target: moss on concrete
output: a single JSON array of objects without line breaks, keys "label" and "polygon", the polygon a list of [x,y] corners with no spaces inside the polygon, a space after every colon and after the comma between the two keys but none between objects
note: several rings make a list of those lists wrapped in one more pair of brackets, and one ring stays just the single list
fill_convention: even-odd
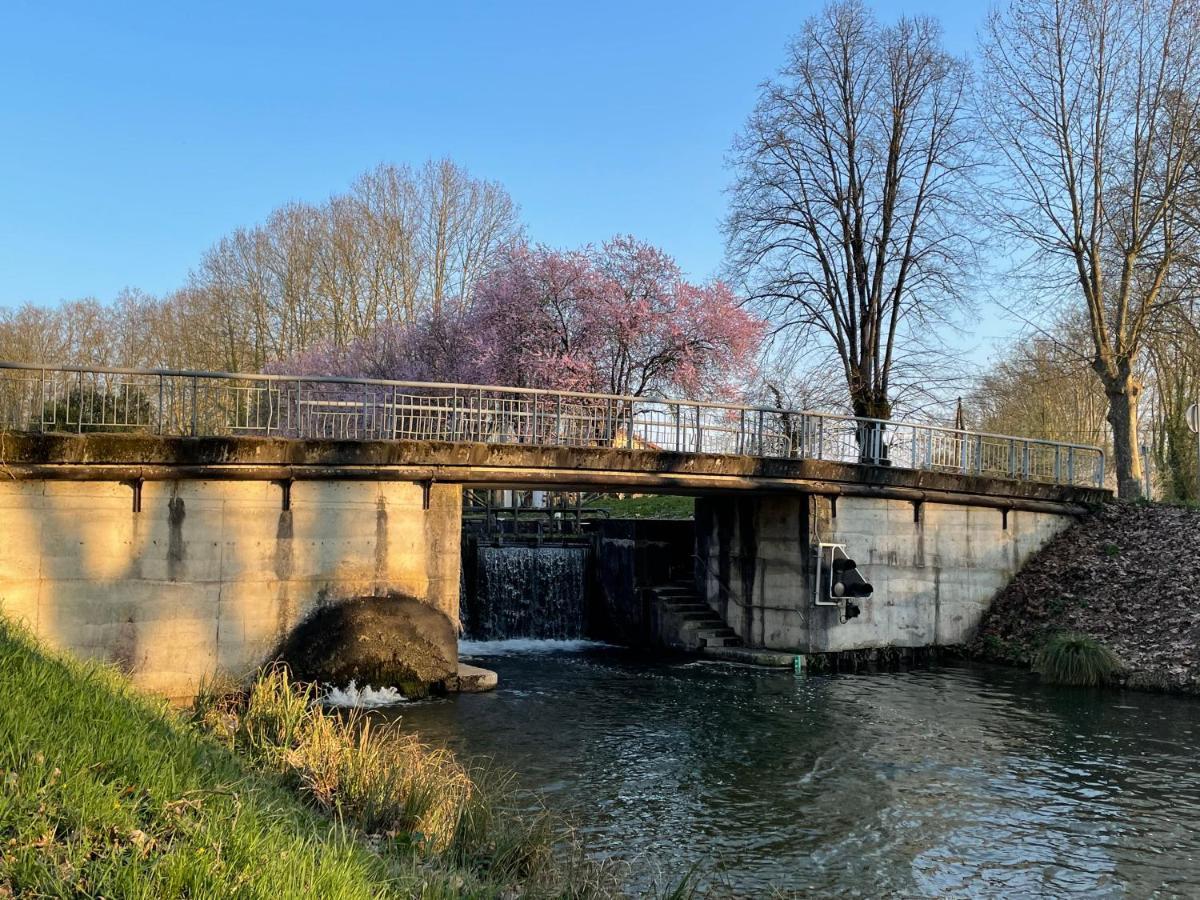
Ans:
[{"label": "moss on concrete", "polygon": [[293,630],[277,651],[276,658],[287,664],[297,679],[344,685],[354,679],[359,685],[396,686],[407,696],[421,696],[440,689],[457,676],[457,630],[445,614],[413,598],[395,594],[379,597],[363,597],[318,607]]}]

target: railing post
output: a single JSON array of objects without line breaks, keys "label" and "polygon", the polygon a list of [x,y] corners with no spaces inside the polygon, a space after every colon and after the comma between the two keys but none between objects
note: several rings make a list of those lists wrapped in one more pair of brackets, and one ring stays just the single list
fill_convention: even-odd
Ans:
[{"label": "railing post", "polygon": [[816,459],[823,459],[823,452],[824,446],[823,441],[824,419],[823,417],[819,416],[817,420],[817,448]]},{"label": "railing post", "polygon": [[679,402],[674,405],[675,413],[675,452],[678,453],[682,452],[682,406]]},{"label": "railing post", "polygon": [[1057,484],[1061,482],[1061,447],[1056,444],[1054,455],[1054,482]]},{"label": "railing post", "polygon": [[918,447],[917,430],[916,426],[911,426],[911,463],[913,469],[919,469],[920,467],[918,461]]},{"label": "railing post", "polygon": [[562,438],[562,396],[560,392],[556,397],[555,430],[555,446],[563,446],[564,442]]},{"label": "railing post", "polygon": [[297,379],[295,384],[296,388],[296,430],[297,438],[300,439],[304,437],[302,396],[302,384],[301,380]]},{"label": "railing post", "polygon": [[1030,480],[1030,466],[1031,462],[1030,455],[1030,448],[1029,441],[1025,440],[1023,443],[1023,451],[1022,476],[1023,480]]},{"label": "railing post", "polygon": [[164,376],[160,373],[158,376],[158,422],[157,433],[161,435],[163,433],[164,405]]},{"label": "railing post", "polygon": [[739,433],[738,442],[738,453],[741,455],[747,455],[746,450],[745,437],[746,433],[745,420],[745,408],[741,408],[740,413]]},{"label": "railing post", "polygon": [[[78,414],[77,433],[82,433],[83,389],[83,373],[81,369],[78,373],[77,385],[78,399]],[[68,411],[69,409],[69,401],[68,403]]]},{"label": "railing post", "polygon": [[1016,458],[1016,441],[1009,437],[1008,444],[1008,478],[1015,478]]},{"label": "railing post", "polygon": [[385,407],[385,421],[390,422],[390,426],[387,430],[389,435],[389,439],[395,440],[397,433],[397,396],[398,390],[396,386],[392,386],[390,404],[390,408]]},{"label": "railing post", "polygon": [[45,420],[45,411],[46,377],[45,368],[40,369],[40,390],[38,415],[39,427],[39,432],[44,432]]},{"label": "railing post", "polygon": [[964,432],[960,431],[958,432],[960,447],[960,469],[963,474],[968,474],[969,470],[969,440],[968,435]]},{"label": "railing post", "polygon": [[757,454],[760,458],[765,456],[764,441],[764,412],[760,408],[757,412],[758,423],[757,421]]},{"label": "railing post", "polygon": [[1075,469],[1074,462],[1074,447],[1069,447],[1067,454],[1067,480],[1068,484],[1074,485],[1075,481],[1074,470]]},{"label": "railing post", "polygon": [[634,443],[633,429],[636,412],[635,401],[631,399],[629,402],[629,418],[627,428],[627,439],[626,441],[627,449],[633,449]]},{"label": "railing post", "polygon": [[983,435],[981,434],[976,436],[976,473],[982,475],[983,470]]},{"label": "railing post", "polygon": [[699,405],[695,405],[696,417],[696,448],[695,452],[699,453],[703,453],[703,433],[701,415],[701,409]]}]

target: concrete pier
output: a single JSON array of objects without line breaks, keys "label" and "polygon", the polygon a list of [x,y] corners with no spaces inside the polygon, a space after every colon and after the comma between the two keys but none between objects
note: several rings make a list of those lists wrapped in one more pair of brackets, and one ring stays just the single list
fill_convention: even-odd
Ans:
[{"label": "concrete pier", "polygon": [[141,687],[173,697],[190,695],[201,679],[218,671],[243,674],[261,663],[312,608],[351,597],[398,592],[424,601],[457,623],[461,488],[453,483],[424,486],[408,482],[314,481],[283,486],[269,481],[152,480],[138,486],[140,509],[135,510],[135,487],[118,482],[0,480],[0,611],[27,624],[52,646],[116,663]]},{"label": "concrete pier", "polygon": [[[696,505],[698,579],[704,597],[748,646],[811,653],[882,647],[927,647],[960,644],[972,636],[991,600],[1033,554],[1073,520],[1069,514],[866,497],[809,496],[789,497],[703,498]],[[861,615],[840,623],[838,608],[813,605],[813,549],[819,542],[842,543],[874,587],[874,596],[860,603]]]}]

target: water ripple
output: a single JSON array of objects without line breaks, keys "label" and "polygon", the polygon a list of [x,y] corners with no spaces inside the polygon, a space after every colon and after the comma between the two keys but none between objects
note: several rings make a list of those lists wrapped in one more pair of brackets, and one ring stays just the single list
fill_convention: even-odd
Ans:
[{"label": "water ripple", "polygon": [[772,890],[845,896],[1184,896],[1200,894],[1200,703],[1191,698],[1053,689],[1022,673],[995,668],[955,667],[891,674],[815,677],[720,666],[647,662],[613,649],[565,652],[531,655],[508,649],[485,664],[501,673],[498,693],[404,709],[403,726],[517,770],[522,784],[574,818],[596,855],[626,859],[651,872],[664,863],[678,873],[699,862],[718,893],[755,897]]}]

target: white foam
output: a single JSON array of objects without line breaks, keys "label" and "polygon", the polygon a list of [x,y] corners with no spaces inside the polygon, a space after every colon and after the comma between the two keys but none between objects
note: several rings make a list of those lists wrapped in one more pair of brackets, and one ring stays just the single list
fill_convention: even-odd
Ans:
[{"label": "white foam", "polygon": [[331,685],[321,698],[322,705],[338,707],[376,708],[395,705],[407,701],[403,694],[395,687],[381,687],[377,689],[368,685],[359,689],[353,679],[344,689]]},{"label": "white foam", "polygon": [[576,653],[594,649],[606,648],[614,646],[603,642],[579,639],[571,640],[519,638],[491,641],[478,641],[460,640],[458,647],[460,657],[489,657],[531,654],[558,653]]}]

